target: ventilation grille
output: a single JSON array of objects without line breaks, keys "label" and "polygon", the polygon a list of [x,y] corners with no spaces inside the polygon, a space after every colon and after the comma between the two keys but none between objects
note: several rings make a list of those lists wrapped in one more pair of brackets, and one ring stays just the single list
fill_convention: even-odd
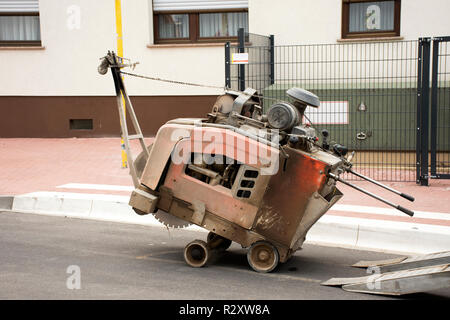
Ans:
[{"label": "ventilation grille", "polygon": [[236,196],[240,198],[250,198],[252,190],[256,183],[256,179],[257,179],[259,174],[258,171],[254,170],[245,170],[244,175],[244,176],[240,182],[240,184],[237,191]]}]

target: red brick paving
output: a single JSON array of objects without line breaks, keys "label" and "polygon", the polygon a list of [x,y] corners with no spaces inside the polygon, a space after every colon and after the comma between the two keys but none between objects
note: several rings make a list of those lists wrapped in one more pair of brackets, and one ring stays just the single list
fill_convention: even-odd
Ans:
[{"label": "red brick paving", "polygon": [[[120,138],[109,138],[87,139],[71,138],[73,139],[0,139],[0,194],[7,195],[13,195],[39,191],[47,191],[52,190],[57,186],[69,183],[106,184],[119,185],[133,185],[127,169],[121,169],[121,149]],[[133,150],[140,150],[136,139],[133,143]],[[147,144],[152,139],[146,139]]]}]

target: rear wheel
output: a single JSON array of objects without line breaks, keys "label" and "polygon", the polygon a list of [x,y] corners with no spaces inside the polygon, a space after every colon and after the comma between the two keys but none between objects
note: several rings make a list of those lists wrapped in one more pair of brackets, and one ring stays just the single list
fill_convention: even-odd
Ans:
[{"label": "rear wheel", "polygon": [[277,248],[267,241],[258,241],[253,243],[247,253],[247,259],[250,266],[257,272],[266,273],[270,272],[276,268],[279,262],[279,254]]},{"label": "rear wheel", "polygon": [[187,264],[193,267],[201,267],[205,266],[208,261],[210,257],[210,251],[206,242],[201,240],[195,240],[186,245],[184,252],[184,258]]}]

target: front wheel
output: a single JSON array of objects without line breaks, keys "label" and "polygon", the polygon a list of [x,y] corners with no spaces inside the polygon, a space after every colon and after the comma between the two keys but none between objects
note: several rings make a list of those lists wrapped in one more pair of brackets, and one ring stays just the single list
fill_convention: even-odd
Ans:
[{"label": "front wheel", "polygon": [[267,273],[273,271],[277,266],[279,262],[279,254],[277,249],[270,242],[262,240],[264,241],[258,241],[252,244],[250,248],[247,253],[247,259],[249,264],[253,270],[263,273]]}]

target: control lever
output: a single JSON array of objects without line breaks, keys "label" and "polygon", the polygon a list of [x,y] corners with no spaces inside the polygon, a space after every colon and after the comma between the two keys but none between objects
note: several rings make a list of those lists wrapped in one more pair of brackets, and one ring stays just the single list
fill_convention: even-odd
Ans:
[{"label": "control lever", "polygon": [[414,214],[414,212],[410,210],[399,205],[394,204],[364,189],[350,183],[331,173],[329,173],[328,176],[333,179],[340,182],[345,184],[361,192],[378,200],[390,206],[395,208],[412,217]]}]

